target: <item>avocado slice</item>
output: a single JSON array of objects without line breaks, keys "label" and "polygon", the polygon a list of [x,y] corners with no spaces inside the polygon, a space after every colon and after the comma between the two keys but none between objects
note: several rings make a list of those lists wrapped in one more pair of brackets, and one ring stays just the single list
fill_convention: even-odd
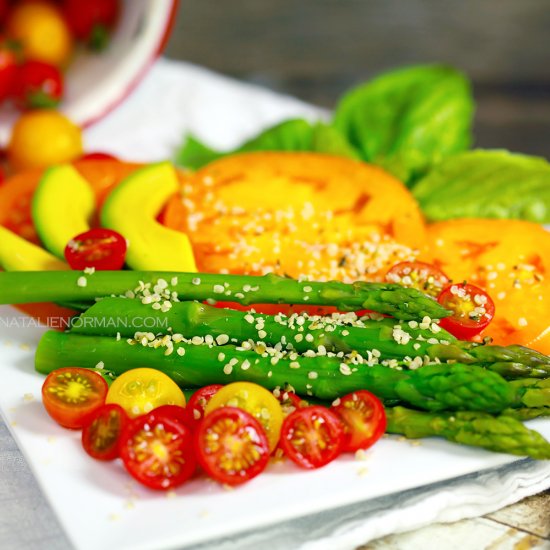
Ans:
[{"label": "avocado slice", "polygon": [[0,266],[7,271],[31,271],[54,270],[68,270],[69,266],[42,248],[26,240],[4,227],[0,226]]},{"label": "avocado slice", "polygon": [[142,270],[197,271],[192,248],[187,235],[162,225],[155,220],[165,203],[180,188],[175,168],[168,162],[160,162],[137,170],[125,179],[108,195],[101,212],[101,226],[118,232],[128,240],[128,247],[126,262],[131,269]]},{"label": "avocado slice", "polygon": [[59,258],[64,259],[64,251],[67,244],[74,237],[90,229],[90,222],[95,209],[95,198],[92,188],[73,166],[67,164],[49,168],[43,175],[33,196],[32,207],[32,217],[38,234],[45,247],[53,254]]}]

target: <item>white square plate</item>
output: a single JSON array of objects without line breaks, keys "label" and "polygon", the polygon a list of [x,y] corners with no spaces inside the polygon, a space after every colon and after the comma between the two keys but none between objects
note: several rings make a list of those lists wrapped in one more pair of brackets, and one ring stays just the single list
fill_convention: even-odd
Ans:
[{"label": "white square plate", "polygon": [[[128,476],[119,463],[103,463],[92,460],[81,450],[79,433],[62,429],[52,422],[42,407],[40,393],[43,377],[33,371],[34,350],[44,329],[34,326],[23,327],[31,321],[10,307],[0,307],[0,359],[4,375],[0,390],[0,408],[37,479],[72,542],[81,550],[174,548],[190,545],[273,523],[398,492],[512,462],[514,457],[467,448],[437,440],[411,442],[396,438],[384,439],[368,452],[366,461],[357,461],[351,456],[341,458],[319,471],[305,472],[287,462],[272,464],[264,474],[242,487],[228,491],[205,478],[199,478],[167,494],[153,492],[139,486]],[[539,420],[533,426],[550,438],[550,422]]]}]

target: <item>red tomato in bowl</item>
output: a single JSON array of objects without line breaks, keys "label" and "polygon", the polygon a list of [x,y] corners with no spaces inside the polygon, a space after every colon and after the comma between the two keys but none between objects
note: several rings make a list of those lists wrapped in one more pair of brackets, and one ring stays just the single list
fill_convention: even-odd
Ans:
[{"label": "red tomato in bowl", "polygon": [[115,24],[118,18],[120,8],[118,0],[65,0],[63,10],[68,24],[75,37],[86,42],[91,49],[96,50],[101,50],[105,48],[108,43],[109,37],[109,31]]},{"label": "red tomato in bowl", "polygon": [[72,269],[78,270],[82,270],[88,267],[94,268],[97,270],[120,270],[124,264],[127,247],[126,239],[118,233],[109,229],[96,228],[76,236],[68,243],[65,249],[65,258]]},{"label": "red tomato in bowl", "polygon": [[63,75],[57,67],[51,64],[37,60],[29,60],[18,67],[14,81],[12,94],[18,107],[22,109],[43,108],[51,108],[57,106],[63,95],[64,87]]},{"label": "red tomato in bowl", "polygon": [[89,369],[74,367],[68,367],[55,370],[47,376],[42,387],[42,398],[44,406],[49,415],[61,426],[71,429],[81,429],[86,425],[95,411],[105,403],[108,387],[106,381],[97,373]]},{"label": "red tomato in bowl", "polygon": [[0,39],[0,103],[11,97],[17,72],[17,56],[15,50],[11,48],[8,42],[3,39]]}]

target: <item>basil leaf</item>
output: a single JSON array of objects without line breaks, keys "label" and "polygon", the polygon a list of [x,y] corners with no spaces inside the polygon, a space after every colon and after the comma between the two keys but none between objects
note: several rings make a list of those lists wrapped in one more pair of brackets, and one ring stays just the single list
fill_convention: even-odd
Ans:
[{"label": "basil leaf", "polygon": [[380,165],[405,182],[409,184],[446,156],[468,149],[471,141],[471,128],[474,106],[469,82],[463,74],[453,68],[439,65],[428,65],[395,70],[379,77],[350,91],[340,100],[335,113],[334,124],[361,154],[363,160]]},{"label": "basil leaf", "polygon": [[512,153],[502,150],[474,150],[447,158],[414,186],[413,192],[428,219],[434,221],[468,217],[522,219],[540,223],[550,223],[550,165],[545,159]]},{"label": "basil leaf", "polygon": [[176,163],[192,169],[197,169],[217,159],[230,154],[257,151],[309,151],[330,154],[352,158],[360,158],[342,134],[335,128],[323,123],[319,122],[313,124],[303,119],[292,119],[278,124],[262,132],[257,136],[244,143],[234,150],[223,152],[214,150],[203,144],[193,136],[187,136],[185,143],[176,155]]}]

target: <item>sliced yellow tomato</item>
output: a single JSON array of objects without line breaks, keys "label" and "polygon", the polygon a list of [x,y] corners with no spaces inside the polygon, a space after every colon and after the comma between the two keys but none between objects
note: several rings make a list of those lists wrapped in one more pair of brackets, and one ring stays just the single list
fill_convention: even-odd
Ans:
[{"label": "sliced yellow tomato", "polygon": [[148,368],[138,368],[127,371],[118,377],[111,385],[107,394],[106,403],[115,403],[124,408],[130,417],[135,417],[149,412],[154,409],[163,405],[177,405],[185,408],[186,401],[183,392],[171,378],[159,370]]},{"label": "sliced yellow tomato", "polygon": [[271,453],[276,448],[280,437],[280,433],[283,420],[283,414],[281,406],[278,400],[274,397],[272,393],[257,384],[246,382],[236,382],[227,385],[217,391],[207,404],[205,410],[205,417],[216,409],[225,406],[230,406],[242,409],[249,413],[257,419],[264,428],[269,442]]},{"label": "sliced yellow tomato", "polygon": [[465,219],[436,223],[429,227],[429,239],[437,265],[455,282],[467,281],[483,288],[489,293],[495,304],[496,312],[493,321],[482,334],[491,336],[496,344],[523,344],[550,355],[550,319],[548,315],[550,308],[550,233],[537,224],[513,220],[497,220]]}]

